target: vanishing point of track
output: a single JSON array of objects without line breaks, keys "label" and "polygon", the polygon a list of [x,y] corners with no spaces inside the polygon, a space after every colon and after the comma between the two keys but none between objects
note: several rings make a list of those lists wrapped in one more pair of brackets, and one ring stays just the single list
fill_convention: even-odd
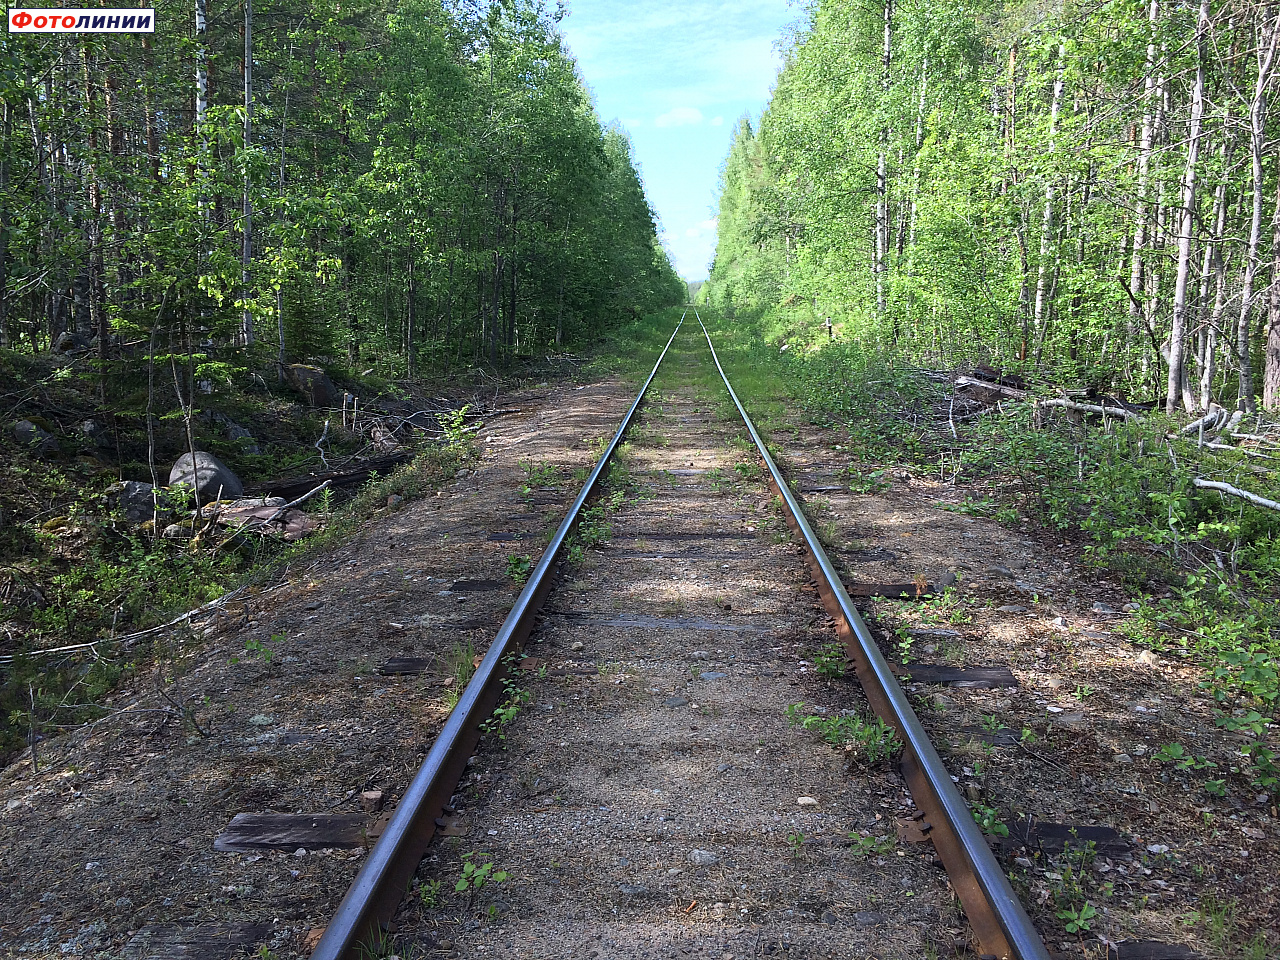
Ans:
[{"label": "vanishing point of track", "polygon": [[[767,482],[781,502],[787,524],[795,534],[822,601],[852,662],[872,710],[896,731],[903,748],[900,766],[916,805],[924,812],[927,830],[985,956],[1023,960],[1048,960],[1044,944],[1022,907],[932,744],[803,512],[802,506],[775,462],[720,365],[710,337],[697,318],[716,367],[765,468]],[[512,656],[523,648],[554,582],[560,556],[590,502],[599,493],[611,463],[685,320],[683,316],[646,380],[569,509],[425,759],[314,950],[312,960],[349,960],[385,932],[437,829],[480,738],[480,728],[500,701]]]}]

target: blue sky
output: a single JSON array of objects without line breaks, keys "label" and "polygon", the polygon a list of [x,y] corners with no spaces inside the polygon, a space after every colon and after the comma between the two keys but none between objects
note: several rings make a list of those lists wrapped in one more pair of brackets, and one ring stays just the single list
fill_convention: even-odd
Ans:
[{"label": "blue sky", "polygon": [[567,0],[568,13],[560,28],[605,122],[616,120],[629,132],[650,201],[660,217],[665,242],[682,277],[704,280],[715,246],[714,206],[718,175],[736,119],[746,112],[757,116],[766,103],[780,61],[776,46],[786,27],[800,18],[803,9],[789,0],[744,0],[735,3],[710,0]]}]

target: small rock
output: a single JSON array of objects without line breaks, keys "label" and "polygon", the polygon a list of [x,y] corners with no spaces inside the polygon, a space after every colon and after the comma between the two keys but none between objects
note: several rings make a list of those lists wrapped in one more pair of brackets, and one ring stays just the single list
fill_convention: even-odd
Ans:
[{"label": "small rock", "polygon": [[13,438],[22,446],[33,450],[38,455],[54,454],[60,451],[59,443],[51,433],[29,420],[24,419],[17,422],[13,425],[12,432]]},{"label": "small rock", "polygon": [[727,678],[727,673],[710,671],[708,672],[704,672],[700,674],[700,678],[706,681],[709,681]]},{"label": "small rock", "polygon": [[1116,610],[1107,604],[1102,602],[1094,602],[1091,609],[1093,613],[1105,615],[1111,615],[1116,613]]},{"label": "small rock", "polygon": [[1028,608],[1024,606],[1015,604],[1010,604],[997,607],[995,611],[1005,613],[1021,613],[1026,612]]},{"label": "small rock", "polygon": [[308,851],[303,847],[298,847],[294,852],[294,857],[302,858],[306,856]]},{"label": "small rock", "polygon": [[1119,764],[1127,764],[1132,763],[1132,758],[1127,754],[1121,753],[1113,756],[1113,762]]},{"label": "small rock", "polygon": [[1014,572],[1007,567],[999,565],[990,565],[985,568],[984,572],[991,575],[998,576],[1010,579],[1014,579]]},{"label": "small rock", "polygon": [[694,651],[691,655],[693,659],[698,660],[705,660],[709,659],[709,654],[705,651]]},{"label": "small rock", "polygon": [[571,651],[576,652],[582,651],[584,648],[584,643],[581,641],[574,641],[571,645]]},{"label": "small rock", "polygon": [[188,522],[184,523],[176,523],[170,524],[163,529],[162,536],[165,539],[190,539],[193,535],[192,525]]},{"label": "small rock", "polygon": [[692,849],[687,855],[687,860],[692,864],[696,866],[707,866],[717,863],[720,857],[712,852],[698,849]]},{"label": "small rock", "polygon": [[393,494],[388,496],[386,503],[387,507],[393,508],[404,502],[404,499],[401,495]]},{"label": "small rock", "polygon": [[1051,677],[1045,681],[1045,686],[1051,689],[1061,689],[1065,684],[1065,680],[1059,677]]},{"label": "small rock", "polygon": [[1129,613],[1137,612],[1140,608],[1140,605],[1135,603],[1130,602],[1125,604],[1121,607],[1122,612]]},{"label": "small rock", "polygon": [[1168,853],[1170,848],[1166,845],[1162,844],[1151,844],[1147,846],[1147,850],[1152,854],[1161,855]]},{"label": "small rock", "polygon": [[839,922],[838,918],[832,911],[824,911],[821,916],[821,921],[829,925],[834,925]]},{"label": "small rock", "polygon": [[1069,625],[1063,617],[1059,616],[1050,621],[1049,625],[1058,630],[1063,631],[1069,630]]},{"label": "small rock", "polygon": [[510,912],[512,908],[510,904],[505,901],[499,899],[494,901],[491,905],[495,915],[500,916]]},{"label": "small rock", "polygon": [[1086,728],[1088,724],[1084,713],[1080,712],[1073,713],[1063,713],[1055,718],[1053,722],[1055,725],[1069,730],[1081,730]]},{"label": "small rock", "polygon": [[646,894],[648,892],[645,886],[637,884],[619,884],[618,891],[627,896],[638,896]]},{"label": "small rock", "polygon": [[1138,662],[1153,667],[1160,665],[1160,659],[1155,653],[1149,650],[1144,650],[1137,657]]},{"label": "small rock", "polygon": [[379,811],[383,808],[384,800],[384,796],[383,791],[379,790],[362,791],[361,798],[361,807],[366,812],[374,812]]},{"label": "small rock", "polygon": [[818,806],[818,802],[815,798],[807,796],[802,796],[797,799],[797,804],[800,806],[804,806],[808,807],[813,806]]},{"label": "small rock", "polygon": [[956,706],[956,701],[952,698],[942,694],[934,694],[931,699],[932,706],[935,711],[942,713],[953,712]]},{"label": "small rock", "polygon": [[673,696],[663,701],[663,706],[674,708],[677,707],[685,706],[690,702],[687,698],[679,696]]},{"label": "small rock", "polygon": [[884,914],[872,911],[858,912],[854,914],[854,921],[857,926],[864,927],[875,926],[884,923],[886,919]]}]

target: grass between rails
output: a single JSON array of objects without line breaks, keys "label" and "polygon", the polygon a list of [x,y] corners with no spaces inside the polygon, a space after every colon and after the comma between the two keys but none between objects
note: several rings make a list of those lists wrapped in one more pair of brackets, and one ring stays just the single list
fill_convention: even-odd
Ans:
[{"label": "grass between rails", "polygon": [[1274,796],[1280,795],[1280,753],[1274,720],[1280,694],[1277,660],[1280,650],[1280,514],[1193,487],[1193,477],[1210,474],[1274,499],[1280,492],[1280,462],[1199,448],[1193,439],[1168,440],[1173,424],[1161,415],[1101,428],[1060,420],[1037,426],[1029,404],[1013,405],[951,432],[946,409],[950,387],[884,354],[795,332],[773,318],[730,321],[703,311],[724,367],[767,440],[783,424],[777,419],[786,401],[799,402],[812,421],[844,435],[834,448],[850,457],[851,487],[866,486],[889,464],[969,489],[976,495],[960,509],[1008,524],[1031,525],[1078,542],[1087,561],[1118,574],[1141,606],[1122,628],[1136,642],[1195,661],[1208,669],[1202,685],[1219,704],[1218,725],[1243,737],[1238,772]]}]

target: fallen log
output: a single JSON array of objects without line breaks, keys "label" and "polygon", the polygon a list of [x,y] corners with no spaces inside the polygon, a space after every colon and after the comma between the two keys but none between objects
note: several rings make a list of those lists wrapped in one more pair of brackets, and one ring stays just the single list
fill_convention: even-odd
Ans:
[{"label": "fallen log", "polygon": [[367,461],[347,469],[265,482],[251,486],[245,492],[245,497],[280,497],[291,501],[326,482],[333,488],[351,487],[366,482],[372,473],[386,474],[396,467],[411,460],[413,454],[407,450],[391,455]]},{"label": "fallen log", "polygon": [[1224,482],[1205,480],[1195,476],[1192,480],[1194,486],[1201,489],[1209,489],[1218,491],[1222,493],[1237,497],[1262,508],[1280,511],[1280,502],[1259,496]]},{"label": "fallen log", "polygon": [[999,397],[1007,397],[1013,399],[1024,399],[1029,395],[1026,390],[965,376],[958,376],[955,381],[955,389],[960,392],[969,391],[987,395],[993,394]]},{"label": "fallen log", "polygon": [[1038,407],[1058,407],[1079,412],[1090,413],[1126,419],[1133,419],[1138,418],[1139,414],[1120,407],[1106,406],[1084,403],[1080,403],[1063,398],[1056,398],[1048,400],[1038,401]]}]

